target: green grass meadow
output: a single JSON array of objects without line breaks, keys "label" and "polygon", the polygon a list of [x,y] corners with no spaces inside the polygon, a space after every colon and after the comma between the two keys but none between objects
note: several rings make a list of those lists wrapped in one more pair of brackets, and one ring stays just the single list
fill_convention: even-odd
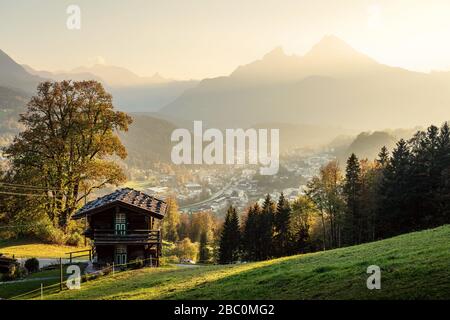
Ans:
[{"label": "green grass meadow", "polygon": [[[372,243],[310,254],[300,255],[260,262],[220,266],[206,266],[189,268],[173,267],[151,268],[129,271],[103,277],[83,284],[80,290],[65,291],[44,297],[48,299],[277,299],[450,299],[450,225],[438,228],[404,235]],[[371,265],[378,265],[381,269],[381,290],[368,290],[366,284],[368,276],[366,268]]]}]

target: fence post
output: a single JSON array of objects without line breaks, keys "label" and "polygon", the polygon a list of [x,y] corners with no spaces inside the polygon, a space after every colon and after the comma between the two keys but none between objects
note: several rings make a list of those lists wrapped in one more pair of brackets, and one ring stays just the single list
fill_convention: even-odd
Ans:
[{"label": "fence post", "polygon": [[43,300],[43,283],[41,283],[41,300]]},{"label": "fence post", "polygon": [[64,290],[63,289],[63,271],[62,258],[58,259],[60,260],[60,291]]},{"label": "fence post", "polygon": [[114,265],[114,261],[112,264],[112,273],[114,276],[115,270]]},{"label": "fence post", "polygon": [[69,260],[71,264],[72,262],[72,252],[70,252],[70,257]]}]

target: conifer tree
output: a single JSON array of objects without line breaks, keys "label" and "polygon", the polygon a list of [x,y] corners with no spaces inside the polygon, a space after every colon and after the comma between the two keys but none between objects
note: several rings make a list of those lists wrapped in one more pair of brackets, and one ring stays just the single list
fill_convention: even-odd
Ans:
[{"label": "conifer tree", "polygon": [[437,220],[435,225],[450,224],[450,130],[448,122],[445,122],[440,130],[440,134],[438,142],[438,157],[437,162],[440,169],[440,184],[438,189],[436,192],[436,204],[438,208],[438,215]]},{"label": "conifer tree", "polygon": [[381,203],[378,214],[378,236],[383,238],[401,233],[409,229],[410,222],[408,218],[408,208],[410,204],[408,196],[410,184],[411,162],[411,153],[408,145],[406,141],[401,139],[397,144],[392,154],[392,158],[387,165],[384,171],[382,184],[380,189],[381,193]]},{"label": "conifer tree", "polygon": [[343,189],[344,195],[346,202],[346,209],[344,217],[344,244],[349,245],[361,243],[363,230],[362,229],[363,224],[362,219],[360,199],[361,195],[361,171],[358,159],[354,153],[352,153],[347,162],[345,182]]},{"label": "conifer tree", "polygon": [[239,256],[240,236],[239,219],[237,215],[236,209],[232,206],[230,206],[227,212],[221,235],[219,249],[219,263],[224,264],[231,263],[237,261]]},{"label": "conifer tree", "polygon": [[266,260],[273,256],[273,252],[274,248],[273,243],[274,223],[275,205],[271,198],[269,194],[267,194],[262,209],[261,213],[259,216],[258,231],[259,235],[258,247],[257,252],[259,256],[259,260]]},{"label": "conifer tree", "polygon": [[282,192],[277,204],[275,216],[274,221],[274,253],[279,257],[288,255],[289,249],[289,229],[291,213],[291,208],[288,201]]},{"label": "conifer tree", "polygon": [[247,218],[244,227],[242,240],[243,248],[245,258],[251,261],[257,260],[257,254],[258,232],[258,221],[260,213],[260,208],[257,202],[254,206],[250,207],[247,214]]},{"label": "conifer tree", "polygon": [[378,159],[376,160],[378,164],[382,167],[385,167],[387,164],[389,160],[389,153],[386,147],[387,146],[383,146],[380,151],[378,155]]},{"label": "conifer tree", "polygon": [[411,206],[409,213],[408,230],[413,230],[421,228],[431,228],[445,223],[445,208],[448,207],[448,189],[449,176],[448,172],[450,167],[449,132],[448,124],[445,123],[440,129],[435,126],[431,126],[424,132],[419,132],[410,140],[411,150],[411,165],[409,197]]}]

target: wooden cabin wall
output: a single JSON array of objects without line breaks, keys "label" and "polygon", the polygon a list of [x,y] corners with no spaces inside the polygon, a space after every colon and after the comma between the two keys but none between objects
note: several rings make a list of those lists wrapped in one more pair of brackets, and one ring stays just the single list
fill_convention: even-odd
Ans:
[{"label": "wooden cabin wall", "polygon": [[144,245],[128,245],[127,247],[128,261],[139,259],[143,260],[146,259]]},{"label": "wooden cabin wall", "polygon": [[111,208],[93,215],[88,218],[89,225],[91,229],[114,229],[115,208]]},{"label": "wooden cabin wall", "polygon": [[95,251],[97,255],[97,259],[98,263],[103,264],[107,264],[107,263],[111,264],[114,262],[115,254],[115,245],[98,245],[95,247]]},{"label": "wooden cabin wall", "polygon": [[120,209],[120,212],[122,212],[126,213],[127,225],[127,230],[146,229],[150,229],[150,220],[148,216],[143,214],[133,212],[127,209]]},{"label": "wooden cabin wall", "polygon": [[[157,266],[159,265],[158,261],[159,255],[157,246],[148,247],[145,245],[137,244],[135,245],[127,245],[127,262],[130,263],[134,260],[139,259],[144,260],[144,264],[148,266],[150,265]],[[112,264],[115,260],[116,247],[115,243],[110,245],[100,245],[96,246],[97,263],[100,265]],[[152,260],[149,258],[152,257]]]},{"label": "wooden cabin wall", "polygon": [[[127,230],[142,229],[147,229],[151,230],[157,228],[159,224],[158,222],[159,220],[144,214],[134,212],[126,208],[119,208],[119,212],[126,213],[127,221]],[[115,207],[107,209],[103,212],[97,213],[88,217],[88,222],[91,229],[114,229],[116,209]]]}]

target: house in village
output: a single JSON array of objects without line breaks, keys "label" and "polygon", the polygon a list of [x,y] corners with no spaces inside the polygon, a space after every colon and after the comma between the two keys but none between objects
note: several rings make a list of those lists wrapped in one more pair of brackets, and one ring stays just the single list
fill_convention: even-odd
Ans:
[{"label": "house in village", "polygon": [[110,264],[123,265],[138,259],[143,260],[146,265],[159,266],[159,260],[161,256],[162,243],[161,226],[167,207],[165,202],[142,192],[128,188],[123,188],[88,203],[84,206],[74,215],[74,219],[85,219],[86,223],[85,236],[92,240],[94,262],[100,265]]}]

